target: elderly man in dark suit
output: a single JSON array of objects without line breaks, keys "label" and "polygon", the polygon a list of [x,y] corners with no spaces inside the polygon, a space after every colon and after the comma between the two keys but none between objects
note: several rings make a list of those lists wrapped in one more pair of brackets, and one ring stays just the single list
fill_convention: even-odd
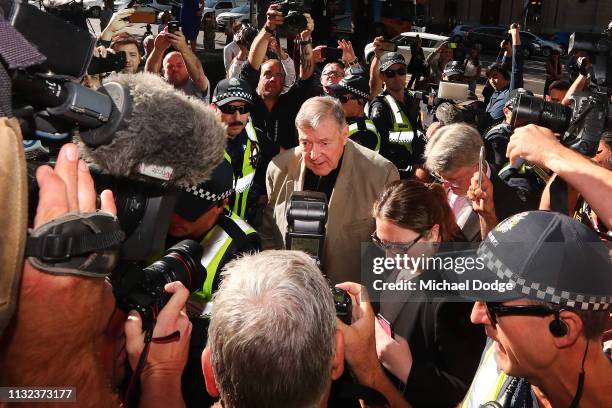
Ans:
[{"label": "elderly man in dark suit", "polygon": [[374,228],[374,221],[371,215],[372,204],[388,183],[399,179],[399,174],[393,164],[376,153],[353,142],[348,139],[348,128],[342,108],[338,101],[329,97],[316,97],[308,100],[303,104],[295,119],[299,135],[299,146],[284,152],[275,157],[267,168],[267,187],[268,201],[260,234],[264,248],[284,248],[287,228],[286,210],[293,191],[316,191],[325,193],[329,204],[325,242],[321,259],[323,268],[332,283],[347,281],[360,281],[360,243],[368,241]]}]

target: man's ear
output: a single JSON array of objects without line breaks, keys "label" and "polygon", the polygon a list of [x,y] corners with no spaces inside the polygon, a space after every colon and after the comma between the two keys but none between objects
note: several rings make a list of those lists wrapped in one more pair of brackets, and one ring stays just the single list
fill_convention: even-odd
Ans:
[{"label": "man's ear", "polygon": [[556,337],[553,336],[553,340],[556,346],[560,348],[568,347],[574,345],[578,339],[583,334],[583,330],[584,326],[581,318],[577,314],[570,311],[561,311],[559,314],[559,319],[566,325],[567,329],[566,334],[562,336]]},{"label": "man's ear", "polygon": [[225,207],[229,205],[229,198],[225,198],[215,207],[216,211],[217,214],[219,215],[223,213],[225,208]]},{"label": "man's ear", "polygon": [[203,350],[202,357],[202,368],[204,376],[205,381],[206,389],[209,395],[215,398],[220,396],[217,386],[210,358],[210,352],[207,347]]},{"label": "man's ear", "polygon": [[335,352],[332,363],[331,379],[334,380],[338,379],[342,374],[344,370],[344,341],[342,332],[338,329],[336,329],[335,338],[336,347]]}]

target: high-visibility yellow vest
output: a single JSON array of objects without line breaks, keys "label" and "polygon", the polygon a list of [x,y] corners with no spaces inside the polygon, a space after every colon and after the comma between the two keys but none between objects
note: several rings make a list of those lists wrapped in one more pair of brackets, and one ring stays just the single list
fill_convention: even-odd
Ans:
[{"label": "high-visibility yellow vest", "polygon": [[415,132],[408,118],[391,95],[385,95],[384,100],[389,106],[391,110],[393,119],[393,126],[389,134],[389,143],[402,144],[408,151],[412,153],[412,143],[415,136]]},{"label": "high-visibility yellow vest", "polygon": [[[242,168],[238,176],[234,171],[234,187],[235,191],[232,202],[229,203],[228,207],[230,211],[242,218],[245,217],[247,197],[253,183],[259,151],[258,141],[256,132],[250,119],[245,128],[247,136],[247,143],[243,155]],[[227,152],[223,155],[227,161],[232,164],[231,158]]]},{"label": "high-visibility yellow vest", "polygon": [[375,125],[371,119],[365,118],[364,121],[366,129],[359,129],[359,122],[354,122],[349,125],[349,138],[357,132],[362,131],[369,133],[376,139],[376,146],[374,150],[378,153],[380,150],[381,143],[381,139],[380,135],[377,130]]}]

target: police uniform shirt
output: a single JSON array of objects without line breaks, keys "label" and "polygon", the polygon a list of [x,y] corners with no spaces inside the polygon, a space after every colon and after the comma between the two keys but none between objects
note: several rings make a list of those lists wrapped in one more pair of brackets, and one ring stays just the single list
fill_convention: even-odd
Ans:
[{"label": "police uniform shirt", "polygon": [[[419,100],[413,98],[412,93],[406,89],[405,96],[406,105],[396,100],[396,102],[410,123],[415,134],[412,143],[412,152],[408,151],[402,144],[394,144],[389,142],[389,134],[392,130],[394,126],[394,119],[392,111],[388,104],[384,99],[389,93],[385,90],[371,102],[368,116],[372,119],[381,137],[381,155],[394,163],[400,171],[420,165],[424,163],[423,155],[425,150],[426,140],[424,136],[421,132],[422,128],[419,116],[420,116]],[[405,174],[400,174],[403,178]]]},{"label": "police uniform shirt", "polygon": [[380,151],[379,141],[380,135],[367,128],[366,123],[366,117],[361,117],[353,118],[347,118],[347,122],[349,126],[356,124],[359,129],[354,132],[349,134],[349,138],[355,142],[359,144],[372,150],[377,151],[377,146]]}]

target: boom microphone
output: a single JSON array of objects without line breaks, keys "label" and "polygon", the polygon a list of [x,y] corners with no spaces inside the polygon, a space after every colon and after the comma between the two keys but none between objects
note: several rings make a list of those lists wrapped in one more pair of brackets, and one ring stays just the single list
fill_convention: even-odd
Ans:
[{"label": "boom microphone", "polygon": [[104,125],[81,133],[79,146],[82,158],[94,167],[112,176],[184,187],[198,184],[207,180],[215,167],[222,161],[226,138],[226,131],[213,110],[203,102],[185,95],[156,75],[148,73],[133,74],[118,74],[110,77],[99,91],[108,95],[113,102],[110,118]]}]

